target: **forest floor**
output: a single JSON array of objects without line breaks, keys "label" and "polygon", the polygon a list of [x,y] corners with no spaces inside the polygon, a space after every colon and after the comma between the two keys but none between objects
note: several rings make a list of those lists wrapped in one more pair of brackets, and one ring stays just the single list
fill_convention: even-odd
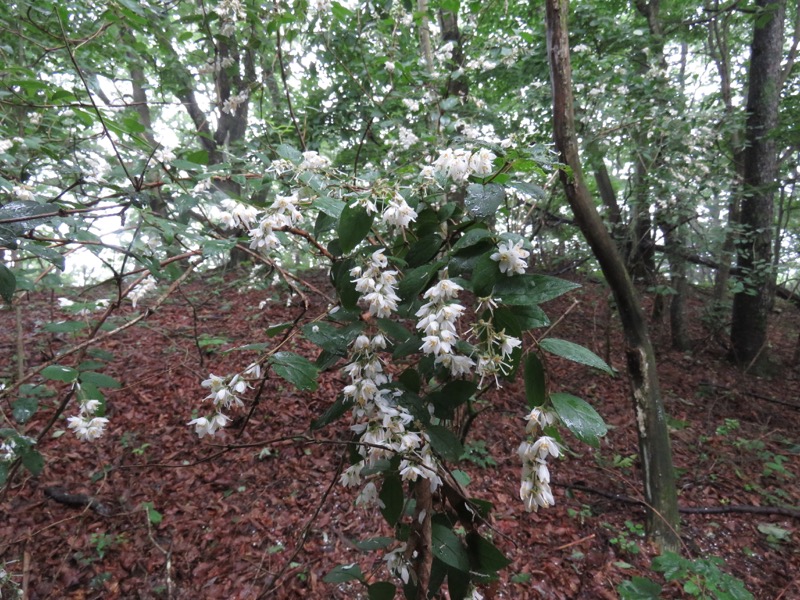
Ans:
[{"label": "forest floor", "polygon": [[[38,478],[21,471],[0,503],[0,566],[29,599],[254,599],[266,591],[274,598],[367,598],[360,583],[328,584],[322,578],[336,565],[357,562],[370,579],[386,579],[381,552],[361,552],[354,542],[390,532],[379,513],[354,506],[355,492],[332,482],[342,459],[342,446],[323,442],[346,439],[347,425],[343,419],[308,438],[310,422],[332,403],[345,381],[339,370],[327,371],[316,393],[303,393],[272,377],[246,430],[199,440],[187,423],[207,392],[199,383],[211,373],[235,373],[255,359],[253,352],[225,352],[246,343],[281,340],[264,335],[268,326],[297,318],[303,310],[297,297],[289,306],[275,288],[247,285],[230,274],[188,283],[143,322],[100,344],[108,359],[103,373],[120,380],[122,388],[107,390],[109,431],[95,443],[81,443],[68,431],[63,417],[39,445],[47,463]],[[548,360],[551,390],[571,393],[590,401],[610,427],[597,451],[568,437],[566,456],[551,463],[556,507],[527,514],[518,499],[520,464],[515,452],[524,434],[526,407],[521,379],[485,396],[488,403],[469,434],[470,458],[457,466],[472,478],[467,491],[494,504],[493,520],[483,531],[513,561],[494,587],[480,590],[487,598],[528,599],[618,598],[617,586],[633,577],[649,577],[663,586],[662,598],[691,597],[691,584],[718,583],[715,574],[669,582],[649,568],[656,550],[643,539],[644,508],[628,500],[642,498],[634,414],[628,392],[619,322],[609,309],[607,290],[600,284],[584,282],[581,288],[543,306],[553,322],[566,312],[551,334],[586,345],[622,373],[617,378],[553,357]],[[692,346],[689,352],[670,351],[667,325],[652,324],[663,394],[671,425],[681,507],[798,507],[800,496],[800,370],[792,361],[800,330],[800,310],[779,300],[772,322],[769,352],[773,364],[768,375],[741,374],[725,360],[724,335],[710,333],[703,319],[706,296],[696,290],[688,305]],[[723,571],[737,576],[756,599],[800,599],[800,519],[795,515],[722,512],[715,514],[682,513],[682,555],[691,559],[724,558]],[[64,292],[21,297],[26,360],[32,368],[80,340],[67,333],[49,333],[43,325],[69,318],[56,301]],[[4,311],[0,340],[1,369],[13,372],[15,342],[12,311]],[[52,384],[55,393],[24,427],[35,437],[69,389]],[[50,487],[96,499],[95,508],[62,504],[44,493]],[[314,359],[318,349],[298,336],[285,347]],[[314,318],[326,310],[326,300],[313,301],[304,318]],[[0,587],[0,598],[11,597],[9,582]],[[127,303],[119,318],[138,313]],[[314,285],[325,286],[325,277],[311,275]],[[244,446],[227,451],[224,444]]]}]

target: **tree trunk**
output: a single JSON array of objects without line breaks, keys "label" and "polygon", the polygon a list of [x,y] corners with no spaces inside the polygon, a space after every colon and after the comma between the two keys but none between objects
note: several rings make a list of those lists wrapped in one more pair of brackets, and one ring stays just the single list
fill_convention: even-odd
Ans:
[{"label": "tree trunk", "polygon": [[654,354],[642,310],[624,263],[593,203],[583,179],[575,131],[567,25],[567,0],[547,0],[547,27],[548,55],[552,80],[555,142],[562,162],[570,168],[571,174],[562,170],[560,176],[576,220],[599,262],[614,295],[625,335],[627,364],[632,388],[643,477],[645,500],[648,506],[648,533],[662,549],[677,549],[679,544],[677,531],[679,523],[675,482],[666,417],[661,398]]},{"label": "tree trunk", "polygon": [[737,249],[737,265],[748,281],[744,289],[734,296],[731,331],[732,357],[738,365],[747,368],[757,360],[766,358],[765,348],[767,340],[768,320],[774,298],[775,276],[772,264],[773,202],[778,167],[776,145],[771,135],[777,124],[780,89],[785,0],[758,0],[748,80],[746,143],[744,154],[744,192],[741,207],[741,225],[742,233]]}]

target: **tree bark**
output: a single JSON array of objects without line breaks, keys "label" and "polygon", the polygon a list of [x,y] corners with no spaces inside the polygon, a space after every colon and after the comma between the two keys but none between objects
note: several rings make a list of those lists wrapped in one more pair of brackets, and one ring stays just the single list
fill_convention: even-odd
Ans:
[{"label": "tree bark", "polygon": [[748,80],[747,118],[745,135],[746,143],[744,154],[744,193],[741,206],[741,225],[742,233],[737,249],[737,265],[748,280],[743,290],[734,295],[731,331],[732,359],[746,369],[759,359],[766,359],[766,347],[769,315],[773,303],[775,283],[775,272],[772,266],[773,202],[778,167],[776,145],[771,135],[777,124],[781,79],[781,62],[783,51],[785,0],[758,0],[755,21]]},{"label": "tree bark", "polygon": [[593,203],[583,179],[575,131],[567,23],[567,0],[546,0],[548,54],[552,82],[555,142],[562,162],[571,169],[571,175],[562,169],[560,175],[568,199],[582,232],[597,258],[614,295],[625,335],[627,361],[638,433],[645,497],[648,507],[648,531],[655,542],[663,549],[677,550],[679,543],[677,531],[679,523],[674,473],[666,417],[661,398],[654,354],[642,310],[624,263]]}]

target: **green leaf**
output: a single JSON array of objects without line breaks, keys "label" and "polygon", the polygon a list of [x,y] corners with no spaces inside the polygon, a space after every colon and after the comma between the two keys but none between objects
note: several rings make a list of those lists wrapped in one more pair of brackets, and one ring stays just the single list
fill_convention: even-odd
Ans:
[{"label": "green leaf", "polygon": [[0,294],[7,303],[11,304],[13,299],[13,295],[16,288],[16,279],[13,273],[4,264],[0,263]]},{"label": "green leaf", "polygon": [[38,399],[31,397],[20,397],[12,403],[12,413],[13,417],[18,423],[23,424],[27,422],[35,413],[38,409]]},{"label": "green leaf", "polygon": [[425,430],[429,437],[432,448],[440,455],[447,460],[453,462],[458,462],[464,452],[463,446],[457,436],[444,426],[432,425]]},{"label": "green leaf", "polygon": [[470,569],[469,557],[459,537],[448,527],[439,523],[432,523],[432,551],[433,555],[447,565],[465,573],[469,573]]},{"label": "green leaf", "polygon": [[630,580],[624,582],[617,587],[621,600],[659,600],[661,596],[662,586],[648,578],[636,576]]},{"label": "green leaf", "polygon": [[395,598],[396,588],[393,583],[385,581],[381,581],[368,585],[368,596],[369,600],[392,600]]},{"label": "green leaf", "polygon": [[526,306],[541,304],[579,287],[580,285],[558,278],[541,275],[518,275],[520,276],[508,277],[504,276],[496,285],[494,291],[494,296],[501,298],[504,304]]},{"label": "green leaf", "polygon": [[323,577],[323,581],[330,583],[341,583],[353,580],[364,581],[364,576],[360,566],[356,563],[353,563],[345,565],[339,565],[330,571]]},{"label": "green leaf", "polygon": [[346,402],[342,396],[339,396],[333,404],[319,417],[311,422],[311,428],[314,430],[319,429],[333,422],[346,413],[350,405],[350,402]]},{"label": "green leaf", "polygon": [[93,384],[99,388],[110,388],[117,389],[122,387],[122,385],[119,381],[112,377],[104,374],[91,371],[88,371],[80,373],[80,379],[81,383],[88,382]]},{"label": "green leaf", "polygon": [[[477,260],[473,269],[470,283],[472,290],[477,296],[482,297],[488,296],[492,294],[492,290],[496,283],[507,276],[501,274],[499,269],[498,262],[491,259],[491,252],[487,252]],[[505,297],[501,299],[505,302]],[[494,294],[495,298],[499,295]]]},{"label": "green leaf", "polygon": [[149,522],[153,525],[159,525],[163,519],[163,515],[158,511],[154,508],[154,504],[151,502],[142,502],[141,505],[144,509],[146,511]]},{"label": "green leaf", "polygon": [[544,200],[546,197],[546,192],[539,186],[525,182],[509,182],[508,186],[516,189],[527,195],[539,200]]},{"label": "green leaf", "polygon": [[554,393],[549,396],[554,409],[565,426],[580,440],[594,447],[599,447],[599,438],[607,434],[607,428],[602,418],[588,403],[578,397],[565,393]]},{"label": "green leaf", "polygon": [[58,322],[53,322],[47,323],[42,326],[42,330],[52,333],[74,333],[80,331],[88,326],[86,322],[82,321],[60,321]]},{"label": "green leaf", "polygon": [[289,145],[285,144],[280,144],[276,150],[280,157],[295,163],[300,163],[303,159],[301,152],[295,148]]},{"label": "green leaf", "polygon": [[543,405],[546,401],[546,379],[544,367],[538,356],[533,352],[529,352],[525,360],[524,375],[526,398],[529,407],[534,408]]},{"label": "green leaf", "polygon": [[504,200],[506,195],[503,187],[495,183],[483,184],[470,184],[467,189],[465,200],[465,205],[469,213],[478,218],[483,218],[494,217],[498,209]]},{"label": "green leaf", "polygon": [[542,309],[536,305],[522,306],[505,305],[512,311],[521,331],[526,331],[548,326],[550,324],[550,320]]},{"label": "green leaf", "polygon": [[577,363],[593,367],[613,375],[613,370],[598,356],[587,348],[565,340],[554,338],[547,338],[539,342],[539,346],[544,350],[550,353],[567,359]]},{"label": "green leaf", "polygon": [[349,253],[367,236],[372,226],[374,215],[369,214],[365,208],[361,206],[351,204],[344,207],[341,214],[337,228],[341,248],[343,253]]},{"label": "green leaf", "polygon": [[387,548],[394,542],[394,538],[379,536],[359,541],[354,541],[353,543],[360,551],[369,552]]},{"label": "green leaf", "polygon": [[39,452],[28,447],[21,457],[21,461],[23,465],[32,475],[36,476],[40,474],[44,467],[44,458]]},{"label": "green leaf", "polygon": [[354,260],[348,259],[349,260],[337,261],[331,267],[331,273],[336,291],[343,308],[350,310],[358,310],[357,304],[360,294],[356,291],[355,286],[350,275],[350,271],[355,265]]},{"label": "green leaf", "polygon": [[424,264],[431,260],[435,257],[442,245],[443,241],[440,235],[434,233],[423,237],[413,244],[405,258],[410,267],[416,267]]},{"label": "green leaf", "polygon": [[394,527],[402,514],[405,500],[401,479],[396,475],[385,477],[379,496],[379,500],[384,504],[380,511],[390,526]]},{"label": "green leaf", "polygon": [[439,419],[452,419],[456,408],[468,402],[477,389],[477,384],[466,380],[455,380],[448,383],[439,391],[429,394],[427,399],[429,403],[433,405],[435,414]]},{"label": "green leaf", "polygon": [[344,202],[340,200],[328,197],[317,197],[312,202],[312,206],[318,209],[325,214],[338,220],[340,218],[344,208],[346,206]]},{"label": "green leaf", "polygon": [[78,371],[74,369],[60,365],[51,365],[41,370],[41,376],[47,379],[66,382],[72,382],[76,380],[78,376]]},{"label": "green leaf", "polygon": [[302,327],[303,335],[309,340],[326,351],[338,355],[345,355],[349,345],[359,334],[363,329],[363,323],[355,323],[348,326],[340,328],[324,322],[308,323]]},{"label": "green leaf", "polygon": [[412,334],[401,324],[396,321],[389,319],[377,319],[377,324],[380,330],[396,342],[404,342],[411,338]]},{"label": "green leaf", "polygon": [[476,245],[490,238],[491,238],[491,232],[484,228],[474,228],[465,232],[457,241],[453,246],[452,249],[454,253],[459,251]]},{"label": "green leaf", "polygon": [[507,567],[512,562],[504,554],[489,541],[473,531],[466,536],[467,547],[472,560],[472,569],[485,574],[493,574]]},{"label": "green leaf", "polygon": [[430,281],[436,274],[446,264],[443,260],[432,264],[419,266],[407,272],[398,287],[398,293],[404,302],[408,302],[416,298],[427,286]]},{"label": "green leaf", "polygon": [[47,222],[49,218],[40,217],[40,215],[56,213],[59,209],[58,206],[43,204],[34,201],[24,200],[18,200],[7,203],[0,208],[0,222],[7,220],[12,220],[15,222],[7,223],[2,223],[2,226],[20,235],[40,224]]},{"label": "green leaf", "polygon": [[269,361],[274,372],[282,378],[296,386],[299,390],[308,391],[313,391],[317,389],[318,385],[317,381],[318,373],[316,366],[307,359],[293,352],[278,352],[271,357]]}]

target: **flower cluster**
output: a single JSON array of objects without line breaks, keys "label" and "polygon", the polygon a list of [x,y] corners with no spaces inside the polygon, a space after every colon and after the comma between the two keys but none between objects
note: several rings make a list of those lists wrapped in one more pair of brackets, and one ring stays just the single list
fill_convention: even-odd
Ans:
[{"label": "flower cluster", "polygon": [[490,258],[499,263],[499,267],[500,271],[510,277],[516,274],[523,274],[528,266],[526,260],[531,253],[521,247],[523,242],[521,240],[514,244],[508,242],[499,244],[498,251],[492,254]]},{"label": "flower cluster", "polygon": [[311,171],[319,171],[328,168],[331,164],[331,160],[315,151],[307,151],[302,153],[303,160],[298,167],[298,171],[310,170]]},{"label": "flower cluster", "polygon": [[[404,456],[399,468],[403,480],[414,481],[420,476],[430,480],[434,489],[442,483],[437,473],[436,463],[425,434],[409,429],[413,425],[414,419],[407,409],[397,402],[397,392],[381,387],[390,382],[390,377],[384,370],[379,354],[388,345],[382,333],[371,337],[360,334],[353,343],[351,361],[343,370],[350,376],[350,384],[343,389],[343,396],[354,404],[353,415],[359,421],[350,428],[360,436],[359,452],[363,459],[347,468],[341,476],[341,484],[348,486],[359,485],[362,481],[361,471],[366,467],[372,466],[381,459],[391,459],[396,453]],[[361,492],[358,500],[360,504],[379,502],[376,488],[368,483]]]},{"label": "flower cluster", "polygon": [[219,15],[221,23],[220,32],[223,36],[229,36],[233,34],[235,30],[235,21],[246,19],[246,12],[240,0],[221,0],[217,7],[215,8],[215,12]]},{"label": "flower cluster", "polygon": [[223,226],[229,229],[241,227],[248,229],[252,228],[258,213],[258,209],[250,205],[244,204],[231,199],[224,199],[221,203],[222,209],[224,209],[219,218]]},{"label": "flower cluster", "polygon": [[[67,418],[69,428],[74,430],[77,437],[83,441],[94,441],[103,435],[109,420],[104,417],[96,416],[102,405],[101,401],[96,399],[85,399],[81,403],[78,415]],[[75,383],[76,390],[80,391],[80,385]]]},{"label": "flower cluster", "polygon": [[417,212],[413,209],[399,193],[395,193],[394,197],[389,201],[383,213],[383,220],[389,225],[395,226],[404,230],[409,226],[411,222],[416,220],[417,216]]},{"label": "flower cluster", "polygon": [[253,363],[243,372],[228,378],[210,374],[208,379],[203,381],[201,385],[209,389],[210,393],[205,399],[212,401],[215,411],[213,415],[199,417],[191,420],[187,424],[195,427],[195,431],[200,438],[206,435],[215,435],[218,430],[225,427],[231,419],[222,410],[228,410],[232,407],[242,407],[244,403],[239,396],[251,387],[250,382],[260,379],[262,371],[259,363]]},{"label": "flower cluster", "polygon": [[8,441],[0,443],[0,462],[11,462],[16,456],[16,443],[13,439],[9,439]]},{"label": "flower cluster", "polygon": [[155,279],[151,276],[146,277],[136,288],[129,292],[128,297],[131,301],[134,309],[135,309],[139,301],[144,297],[155,289],[157,285]]},{"label": "flower cluster", "polygon": [[224,102],[223,105],[222,112],[230,115],[234,115],[242,104],[245,103],[249,95],[247,91],[243,90],[237,94],[229,96]]},{"label": "flower cluster", "polygon": [[[391,380],[385,371],[379,354],[387,348],[386,338],[380,333],[370,337],[362,333],[353,341],[351,361],[344,369],[351,381],[343,390],[343,397],[354,404],[353,415],[359,421],[350,428],[360,436],[359,454],[364,458],[346,469],[341,476],[342,484],[348,486],[360,485],[362,481],[361,471],[382,459],[389,459],[398,453],[403,457],[399,466],[400,476],[407,481],[415,481],[420,477],[430,480],[432,489],[436,489],[441,484],[436,461],[426,435],[414,429],[414,418],[398,400],[402,394],[387,387]],[[397,308],[398,297],[395,292],[396,271],[387,270],[388,262],[381,248],[372,254],[366,268],[356,267],[351,272],[362,302],[367,305],[370,314],[382,318],[389,317]],[[359,497],[359,503],[378,502],[377,490],[368,483]]]},{"label": "flower cluster", "polygon": [[518,450],[518,454],[523,464],[521,477],[520,498],[523,502],[527,511],[537,511],[540,506],[544,508],[554,505],[554,498],[549,484],[550,476],[546,461],[548,456],[558,457],[560,453],[559,445],[554,438],[544,435],[539,436],[535,441],[531,441],[539,432],[555,423],[557,417],[553,413],[537,407],[530,412],[527,418],[526,432],[530,435],[529,439],[522,442]]},{"label": "flower cluster", "polygon": [[496,386],[500,387],[499,376],[507,376],[511,370],[510,356],[514,349],[521,346],[521,340],[513,336],[506,334],[504,329],[498,332],[491,321],[479,319],[473,327],[473,332],[480,341],[476,372],[481,378],[481,386],[485,378],[494,378]]},{"label": "flower cluster", "polygon": [[475,366],[475,362],[467,356],[457,354],[455,346],[459,339],[455,323],[464,312],[465,308],[460,304],[453,302],[463,288],[451,280],[444,278],[425,292],[423,298],[428,300],[415,314],[420,319],[416,327],[425,334],[422,340],[421,351],[426,354],[431,354],[435,356],[435,364],[445,366],[454,378],[469,374],[471,369]]},{"label": "flower cluster", "polygon": [[451,178],[454,182],[459,183],[466,181],[472,174],[481,177],[486,177],[494,171],[493,163],[496,157],[489,149],[482,148],[473,153],[463,149],[455,149],[447,148],[441,152],[439,156],[432,164],[435,171],[446,177]]},{"label": "flower cluster", "polygon": [[355,288],[361,295],[360,302],[366,305],[370,314],[379,318],[384,318],[388,317],[397,310],[397,304],[400,299],[396,292],[397,277],[398,273],[396,270],[387,270],[388,260],[384,254],[384,250],[380,249],[373,253],[366,268],[355,267],[349,272],[354,279]]},{"label": "flower cluster", "polygon": [[278,247],[281,244],[274,231],[293,226],[303,218],[298,208],[299,196],[295,193],[290,196],[278,196],[271,206],[271,211],[260,220],[257,226],[249,231],[251,242],[249,248],[267,253]]}]

